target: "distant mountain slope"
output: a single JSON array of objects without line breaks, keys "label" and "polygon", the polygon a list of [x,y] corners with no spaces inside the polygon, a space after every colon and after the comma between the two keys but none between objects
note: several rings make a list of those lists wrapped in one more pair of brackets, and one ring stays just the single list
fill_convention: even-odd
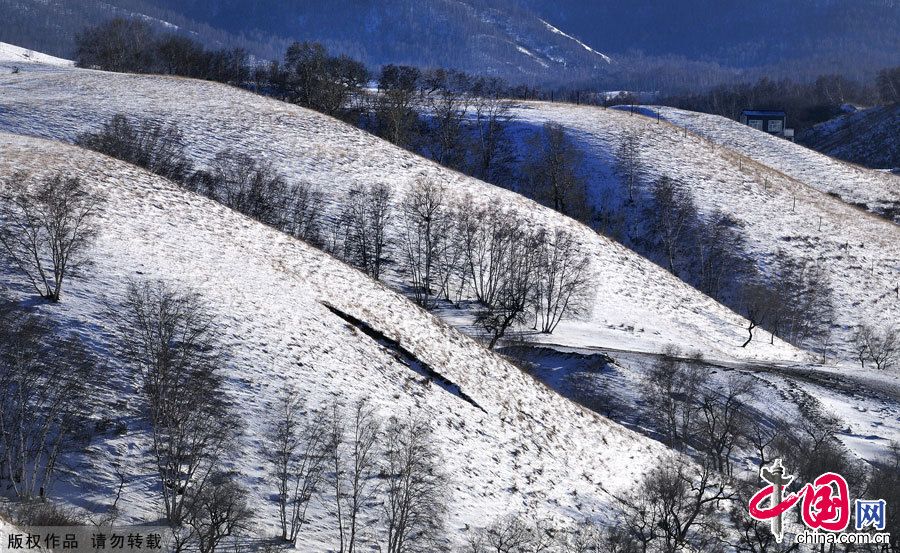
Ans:
[{"label": "distant mountain slope", "polygon": [[0,13],[3,23],[0,27],[0,41],[14,44],[65,58],[72,58],[75,45],[75,36],[86,27],[114,17],[136,18],[146,22],[157,30],[187,33],[212,47],[242,47],[254,54],[268,58],[280,57],[288,44],[270,35],[254,36],[228,33],[204,23],[190,20],[176,10],[169,10],[149,0],[0,0]]},{"label": "distant mountain slope", "polygon": [[673,124],[621,110],[535,102],[524,104],[513,112],[523,133],[548,121],[560,123],[586,154],[587,171],[597,202],[621,202],[627,195],[614,169],[616,151],[626,130],[640,134],[641,154],[648,183],[666,175],[684,184],[704,213],[717,209],[734,217],[749,247],[749,254],[763,273],[772,276],[772,261],[779,252],[798,262],[814,263],[826,268],[832,286],[835,305],[831,342],[846,360],[854,359],[852,340],[856,326],[864,323],[887,327],[900,319],[900,227],[827,194],[832,191],[847,195],[847,201],[883,202],[896,200],[898,178],[838,162],[798,145],[761,133],[724,118],[663,108],[663,115],[682,125],[688,121],[688,132]]},{"label": "distant mountain slope", "polygon": [[[506,511],[532,508],[546,516],[595,516],[603,512],[613,494],[623,489],[665,449],[661,445],[568,402],[517,369],[376,282],[319,251],[161,179],[116,160],[64,144],[0,133],[0,180],[22,170],[36,176],[60,172],[81,178],[104,199],[91,271],[69,281],[61,304],[34,306],[76,333],[104,356],[104,378],[97,383],[102,394],[118,399],[117,421],[127,424],[127,433],[106,433],[94,438],[87,457],[70,459],[72,472],[49,494],[81,508],[95,509],[112,503],[119,481],[112,467],[117,465],[127,476],[119,507],[123,519],[153,521],[159,514],[154,481],[143,464],[148,435],[133,411],[137,408],[133,378],[111,347],[119,331],[110,320],[108,309],[123,298],[129,279],[159,279],[201,294],[214,316],[215,331],[228,352],[226,394],[246,430],[224,462],[241,475],[256,523],[272,536],[277,518],[259,456],[264,418],[286,383],[295,387],[310,409],[337,400],[346,406],[361,396],[369,396],[382,417],[416,413],[432,422],[450,485],[451,537],[457,538],[465,525],[481,526]],[[328,309],[326,303],[364,322],[397,342],[462,389],[478,406],[426,380],[393,353]],[[322,551],[333,543],[327,501],[314,503],[301,551]],[[0,268],[0,285],[11,288],[20,300],[32,297],[20,278],[7,267]],[[366,520],[367,532],[377,531],[377,522]]]},{"label": "distant mountain slope", "polygon": [[240,46],[265,59],[279,59],[291,40],[315,40],[376,67],[388,63],[403,63],[426,67],[440,66],[506,78],[518,84],[572,84],[618,90],[622,87],[673,92],[733,79],[806,78],[835,73],[868,80],[883,67],[900,65],[900,4],[893,0],[777,0],[761,3],[706,0],[610,2],[588,2],[577,0],[343,0],[288,2],[279,0],[0,0],[0,11],[7,19],[0,29],[0,39],[65,57],[71,56],[74,34],[84,26],[116,15],[142,18],[159,28],[189,33],[212,46]]},{"label": "distant mountain slope", "polygon": [[799,142],[813,149],[833,157],[876,169],[900,169],[900,111],[900,104],[880,107],[862,110],[819,124],[798,137]]},{"label": "distant mountain slope", "polygon": [[554,335],[541,338],[574,346],[605,346],[658,352],[671,342],[714,359],[758,358],[792,360],[804,358],[799,351],[777,340],[774,345],[759,341],[746,348],[740,347],[746,334],[745,320],[628,249],[555,212],[515,194],[446,169],[355,128],[317,113],[220,84],[182,79],[61,69],[54,71],[28,72],[5,77],[2,85],[0,130],[71,141],[79,132],[96,128],[116,113],[130,113],[180,124],[191,153],[202,161],[227,148],[265,158],[290,180],[316,183],[325,194],[333,215],[344,195],[353,185],[383,183],[394,189],[397,202],[418,178],[427,177],[447,184],[448,196],[459,198],[469,193],[477,202],[497,204],[516,211],[543,229],[568,228],[590,255],[598,290],[590,315],[583,321],[564,322]]},{"label": "distant mountain slope", "polygon": [[598,43],[609,52],[620,53],[637,50],[648,56],[680,56],[743,69],[768,68],[757,76],[803,78],[829,73],[841,73],[856,76],[870,75],[873,70],[900,64],[900,3],[895,0],[768,0],[764,2],[747,2],[712,0],[682,0],[675,2],[644,0],[592,2],[580,0],[523,0],[539,14],[590,43]]},{"label": "distant mountain slope", "polygon": [[0,28],[0,41],[12,42],[71,57],[75,33],[87,24],[94,24],[114,16],[138,17],[149,22],[157,28],[188,33],[213,46],[241,46],[263,58],[280,59],[290,40],[317,40],[336,52],[347,54],[375,68],[387,63],[453,68],[484,75],[496,75],[519,82],[559,81],[609,70],[610,58],[508,0],[340,0],[324,2],[261,2],[250,0],[175,1],[171,0],[66,0],[0,0],[0,12],[10,12],[12,20]]},{"label": "distant mountain slope", "polygon": [[232,32],[259,30],[287,38],[320,40],[335,50],[348,54],[373,66],[389,63],[450,67],[480,73],[544,80],[557,74],[564,79],[569,72],[603,71],[610,62],[609,58],[542,20],[515,1],[503,0],[332,0],[324,4],[320,2],[289,3],[248,0],[154,0],[159,4],[178,10],[199,21],[205,21]]}]

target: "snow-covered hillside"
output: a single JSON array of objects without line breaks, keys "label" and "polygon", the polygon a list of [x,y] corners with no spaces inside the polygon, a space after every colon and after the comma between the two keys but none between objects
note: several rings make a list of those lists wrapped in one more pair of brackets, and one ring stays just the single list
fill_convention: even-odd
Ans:
[{"label": "snow-covered hillside", "polygon": [[591,315],[586,321],[565,323],[547,340],[571,346],[604,346],[644,351],[660,351],[671,342],[688,351],[698,351],[710,358],[800,360],[805,354],[777,340],[774,345],[759,341],[741,349],[746,332],[743,319],[631,251],[577,223],[510,192],[447,170],[364,132],[315,112],[218,84],[178,78],[116,74],[73,69],[15,74],[0,79],[0,130],[71,141],[78,133],[94,129],[119,112],[179,123],[191,153],[202,161],[227,148],[265,158],[290,180],[312,182],[321,188],[332,205],[355,184],[383,183],[395,189],[397,199],[419,178],[425,176],[445,183],[451,196],[471,195],[479,202],[500,204],[520,212],[537,225],[547,228],[567,227],[590,253],[598,291]]},{"label": "snow-covered hillside", "polygon": [[900,175],[900,116],[900,103],[855,111],[817,125],[801,134],[798,138],[799,142],[815,150],[837,158],[877,169],[889,169]]},{"label": "snow-covered hillside", "polygon": [[0,42],[0,75],[26,69],[31,70],[39,70],[43,68],[66,67],[72,66],[73,62],[5,43]]},{"label": "snow-covered hillside", "polygon": [[[229,353],[227,393],[247,429],[227,461],[242,474],[258,524],[271,530],[276,522],[259,455],[262,419],[286,382],[294,386],[312,407],[368,395],[383,416],[406,414],[408,409],[431,420],[452,481],[451,528],[456,533],[466,524],[479,527],[503,512],[531,507],[546,515],[591,516],[601,513],[607,500],[663,451],[660,445],[572,404],[395,293],[319,251],[161,179],[123,163],[61,143],[0,133],[0,179],[22,170],[36,176],[58,172],[79,176],[106,200],[99,223],[101,233],[93,253],[95,264],[84,276],[72,280],[61,304],[37,307],[71,329],[99,351],[108,353],[118,331],[108,318],[108,308],[122,298],[129,279],[160,279],[201,293],[216,318],[217,331]],[[68,481],[55,489],[66,501],[88,509],[110,504],[119,484],[112,467],[118,462],[128,477],[119,507],[127,518],[154,520],[159,514],[153,492],[153,478],[141,460],[146,436],[127,408],[116,415],[128,424],[127,434],[95,437],[88,456],[78,460]],[[325,302],[362,321],[393,339],[455,384],[476,403],[477,407],[420,376],[383,346],[325,307]],[[110,358],[101,385],[121,405],[134,405],[132,380],[118,359]],[[306,550],[322,550],[308,543],[331,543],[326,506],[317,504]],[[24,300],[30,293],[9,267],[0,271],[0,282]]]},{"label": "snow-covered hillside", "polygon": [[[738,220],[756,263],[764,272],[777,251],[795,259],[825,266],[832,285],[835,305],[833,335],[845,359],[853,359],[849,343],[856,326],[865,323],[888,327],[900,319],[900,227],[825,193],[833,188],[852,198],[874,202],[897,197],[896,178],[846,165],[796,145],[758,133],[729,120],[681,112],[682,119],[692,118],[712,140],[672,124],[614,109],[545,103],[524,103],[514,110],[520,132],[529,132],[548,120],[562,124],[585,153],[592,192],[597,203],[620,200],[624,193],[614,170],[616,150],[625,131],[634,130],[640,134],[641,150],[649,181],[666,174],[687,185],[702,211],[723,210]],[[664,114],[674,117],[678,113],[664,110]]]},{"label": "snow-covered hillside", "polygon": [[[653,117],[659,112],[662,118],[751,159],[817,190],[838,195],[846,202],[859,205],[871,211],[894,207],[900,209],[900,177],[856,166],[832,158],[794,143],[757,130],[724,117],[687,111],[666,107],[651,106],[641,109]],[[876,132],[870,139],[888,149],[888,140],[900,141],[896,124],[898,120],[894,116],[892,128],[889,121],[884,127],[893,129],[893,138],[888,131],[880,140]]]}]

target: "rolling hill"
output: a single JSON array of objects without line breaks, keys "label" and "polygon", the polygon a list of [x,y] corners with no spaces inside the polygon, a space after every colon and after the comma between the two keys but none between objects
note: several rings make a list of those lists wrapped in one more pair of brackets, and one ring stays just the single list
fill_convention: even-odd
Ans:
[{"label": "rolling hill", "polygon": [[[467,528],[484,526],[501,514],[527,511],[561,520],[607,519],[612,499],[668,451],[658,442],[573,403],[447,323],[466,327],[466,312],[439,319],[391,289],[400,287],[395,274],[378,283],[321,251],[128,164],[66,144],[119,113],[180,125],[190,154],[201,166],[226,148],[266,160],[291,183],[309,182],[324,192],[326,214],[335,215],[347,191],[357,184],[381,183],[393,189],[396,202],[422,177],[442,183],[453,199],[471,195],[477,203],[501,205],[539,228],[569,230],[588,254],[598,292],[585,319],[566,322],[532,349],[548,358],[535,375],[550,383],[582,368],[571,360],[599,356],[610,366],[594,372],[630,418],[640,397],[643,375],[670,344],[708,368],[708,388],[725,387],[733,373],[759,381],[759,392],[749,400],[755,410],[790,421],[811,395],[843,421],[841,440],[860,456],[871,460],[896,438],[897,390],[896,377],[815,366],[812,355],[778,340],[758,339],[743,349],[747,321],[629,249],[519,195],[461,175],[324,115],[220,84],[180,78],[107,73],[78,69],[0,44],[0,182],[21,170],[35,177],[60,172],[81,177],[104,201],[92,269],[72,279],[60,305],[39,304],[10,267],[0,267],[0,282],[17,300],[53,317],[104,357],[104,375],[96,389],[115,398],[114,416],[125,432],[101,432],[85,454],[66,459],[63,477],[50,496],[90,512],[107,508],[120,485],[116,470],[128,473],[120,505],[124,522],[159,519],[154,476],[141,458],[148,445],[148,431],[137,415],[134,375],[114,347],[122,331],[108,317],[132,280],[159,280],[200,293],[215,318],[215,331],[229,355],[224,369],[227,400],[243,421],[243,431],[224,462],[241,476],[259,530],[274,535],[277,518],[260,456],[263,423],[283,385],[291,384],[310,408],[368,397],[383,418],[414,413],[429,420],[450,481],[449,537],[458,542]],[[690,129],[617,110],[524,102],[515,108],[515,133],[525,135],[549,120],[562,124],[585,153],[595,200],[623,195],[612,168],[615,149],[625,130],[639,131],[649,179],[668,173],[689,187],[704,211],[723,208],[740,223],[754,260],[763,267],[775,250],[827,265],[838,304],[833,329],[846,361],[850,332],[861,319],[886,324],[898,319],[899,227],[830,195],[822,175],[852,176],[855,193],[872,202],[892,199],[891,181],[805,153],[801,147],[772,143],[714,119]],[[299,549],[320,552],[333,544],[333,518],[327,496],[315,502]],[[374,511],[365,520],[369,535],[379,531]],[[754,473],[754,458],[740,459]],[[672,121],[692,114],[665,113]],[[715,131],[701,136],[703,124]]]},{"label": "rolling hill", "polygon": [[623,110],[535,102],[522,104],[514,111],[519,133],[528,133],[548,121],[562,125],[585,154],[586,170],[595,202],[619,206],[627,195],[614,169],[617,149],[624,133],[629,130],[639,133],[647,183],[666,175],[675,179],[690,191],[703,213],[718,209],[735,218],[749,246],[750,256],[765,275],[778,252],[798,262],[816,263],[827,269],[835,305],[832,336],[843,360],[854,359],[852,338],[857,325],[864,323],[885,326],[894,325],[900,316],[900,226],[846,202],[860,202],[875,208],[898,202],[897,177],[848,165],[786,141],[775,138],[723,118],[662,108],[662,114],[673,122],[655,120],[656,108],[645,108],[653,118]]},{"label": "rolling hill", "polygon": [[266,159],[290,181],[313,182],[324,192],[331,214],[352,185],[382,183],[394,189],[397,202],[418,178],[427,177],[445,183],[450,197],[460,198],[469,193],[477,202],[498,203],[518,212],[539,227],[550,229],[561,227],[570,230],[590,255],[598,291],[591,313],[584,321],[564,322],[555,334],[544,339],[567,345],[600,345],[659,352],[670,342],[714,358],[737,358],[803,360],[805,354],[777,340],[774,345],[760,342],[742,349],[746,321],[628,249],[551,210],[543,208],[521,196],[450,171],[355,128],[318,113],[219,84],[184,79],[118,74],[62,68],[52,71],[25,71],[2,80],[0,131],[71,141],[83,131],[95,129],[117,113],[129,113],[180,125],[190,152],[200,162],[208,161],[220,151],[230,149]]},{"label": "rolling hill", "polygon": [[[246,430],[232,447],[225,464],[242,475],[257,525],[274,533],[276,518],[260,455],[263,420],[283,386],[292,384],[310,409],[336,400],[345,406],[365,395],[384,417],[412,412],[428,419],[434,427],[446,471],[451,477],[451,534],[456,538],[465,525],[480,526],[500,513],[530,508],[546,516],[601,516],[612,494],[663,451],[662,446],[565,400],[519,370],[374,281],[317,250],[152,175],[112,159],[55,142],[0,133],[0,176],[6,181],[13,172],[24,171],[35,177],[59,172],[80,177],[105,200],[90,272],[72,280],[61,304],[36,306],[104,355],[104,377],[97,382],[98,392],[116,400],[115,419],[128,427],[124,433],[102,433],[94,438],[86,455],[68,460],[63,481],[49,494],[90,512],[110,504],[119,484],[114,466],[127,475],[119,506],[123,522],[158,518],[152,477],[143,460],[148,436],[135,414],[138,402],[130,370],[112,352],[118,330],[108,317],[108,308],[122,298],[129,280],[161,280],[201,294],[215,318],[216,332],[228,353],[226,394]],[[317,504],[303,542],[309,551],[330,542],[328,504]],[[357,318],[414,354],[415,361],[406,360],[335,313]],[[459,388],[471,402],[415,372],[416,363],[425,363]],[[0,271],[0,282],[23,302],[31,295],[9,266]]]}]

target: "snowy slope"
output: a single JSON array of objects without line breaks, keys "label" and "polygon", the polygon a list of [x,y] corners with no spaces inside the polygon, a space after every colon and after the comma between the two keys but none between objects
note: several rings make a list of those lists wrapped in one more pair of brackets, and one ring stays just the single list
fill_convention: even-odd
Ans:
[{"label": "snowy slope", "polygon": [[354,184],[384,183],[394,188],[398,199],[418,177],[426,176],[447,183],[449,196],[471,195],[479,201],[497,203],[518,211],[546,229],[561,226],[570,229],[590,253],[599,289],[593,311],[587,321],[564,323],[549,340],[571,346],[605,346],[646,351],[660,351],[669,343],[676,343],[687,351],[699,351],[711,358],[754,358],[799,360],[804,354],[777,340],[774,346],[761,342],[741,349],[746,321],[631,251],[554,212],[514,194],[442,168],[357,129],[311,111],[218,84],[181,79],[64,69],[52,72],[11,75],[0,80],[0,128],[12,132],[66,140],[71,140],[80,132],[98,127],[116,113],[131,113],[180,124],[190,150],[198,159],[208,159],[227,148],[265,157],[290,180],[304,180],[317,184],[333,203]]},{"label": "snowy slope", "polygon": [[[61,305],[38,307],[80,334],[99,351],[108,352],[117,330],[110,324],[107,303],[121,299],[129,278],[160,279],[202,294],[216,318],[217,331],[229,353],[227,392],[246,429],[227,461],[243,475],[259,525],[273,532],[274,505],[265,500],[270,491],[263,482],[259,455],[261,420],[284,383],[295,385],[310,407],[369,395],[383,416],[417,412],[433,422],[452,482],[451,527],[455,532],[466,524],[479,526],[503,512],[531,507],[549,516],[590,516],[601,513],[609,492],[616,491],[663,450],[661,446],[567,401],[393,292],[323,253],[157,177],[117,161],[64,144],[0,133],[0,179],[22,169],[36,176],[58,171],[79,175],[106,200],[99,223],[101,233],[93,254],[96,264],[85,276],[72,280]],[[152,477],[139,459],[147,437],[125,408],[116,414],[129,424],[125,436],[104,435],[94,440],[89,457],[79,460],[68,482],[53,491],[79,507],[94,508],[110,503],[118,484],[111,464],[121,462],[128,477],[120,506],[126,518],[153,519],[159,514],[155,508]],[[328,310],[324,301],[365,322],[401,344],[467,393],[484,411],[435,385],[430,385],[379,344]],[[122,406],[132,405],[133,383],[118,360],[112,357],[103,383]],[[331,543],[325,505],[316,505],[310,543]],[[21,299],[30,294],[10,269],[0,270],[0,284],[12,287]]]},{"label": "snowy slope", "polygon": [[651,181],[664,174],[687,184],[701,210],[723,209],[739,221],[755,259],[763,271],[775,252],[782,251],[795,259],[825,264],[833,287],[836,307],[833,333],[845,359],[853,358],[848,347],[855,326],[863,322],[886,326],[900,321],[900,227],[826,194],[831,188],[871,202],[897,197],[896,177],[856,168],[779,139],[775,139],[725,119],[680,112],[683,119],[692,118],[722,145],[668,123],[619,110],[545,103],[525,103],[513,112],[519,120],[519,132],[529,132],[547,120],[562,124],[585,152],[595,201],[603,202],[624,194],[613,169],[616,149],[624,130],[632,129],[642,134],[642,156]]},{"label": "snowy slope", "polygon": [[878,169],[893,169],[895,173],[900,173],[900,115],[900,104],[858,110],[822,123],[804,132],[798,137],[798,141],[815,150],[836,158]]},{"label": "snowy slope", "polygon": [[0,75],[12,72],[17,68],[21,71],[24,70],[39,70],[43,68],[65,67],[72,66],[73,62],[5,43],[0,42]]},{"label": "snowy slope", "polygon": [[[652,106],[644,109],[652,112],[654,117],[658,110],[664,119],[732,150],[799,181],[808,186],[824,192],[838,194],[844,201],[865,206],[869,211],[900,204],[900,177],[856,166],[840,161],[786,140],[753,129],[748,126],[724,117],[681,110],[673,108]],[[895,116],[893,130],[882,136],[875,135],[870,137],[873,141],[886,140],[892,134],[895,141],[899,140]]]}]

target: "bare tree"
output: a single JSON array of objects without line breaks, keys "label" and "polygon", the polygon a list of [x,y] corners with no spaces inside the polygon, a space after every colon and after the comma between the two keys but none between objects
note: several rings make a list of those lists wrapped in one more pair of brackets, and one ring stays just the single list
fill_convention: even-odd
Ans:
[{"label": "bare tree", "polygon": [[324,224],[323,220],[324,204],[322,191],[314,184],[302,181],[290,185],[287,194],[286,209],[281,226],[281,230],[314,246],[319,247],[324,246],[323,228]]},{"label": "bare tree", "polygon": [[641,136],[640,132],[634,129],[627,129],[622,132],[620,142],[616,151],[616,169],[625,184],[628,194],[629,202],[634,204],[637,189],[640,184],[640,181],[645,171],[641,153]]},{"label": "bare tree", "polygon": [[264,454],[276,483],[279,512],[279,521],[282,531],[282,539],[294,544],[306,520],[306,512],[310,502],[323,478],[330,447],[329,420],[318,413],[312,413],[308,420],[303,420],[303,403],[293,390],[285,389],[277,401],[277,408],[273,410],[265,436]]},{"label": "bare tree", "polygon": [[547,123],[540,132],[530,139],[529,148],[532,155],[526,162],[523,169],[526,180],[526,191],[535,200],[563,214],[584,222],[590,221],[591,213],[587,191],[587,182],[583,170],[583,155],[568,137],[561,126],[553,123]]},{"label": "bare tree", "polygon": [[90,262],[87,253],[98,234],[94,223],[101,204],[99,197],[89,191],[80,178],[55,175],[30,183],[24,174],[17,174],[0,189],[0,243],[14,264],[27,278],[41,296],[53,302],[60,301],[63,284],[67,276]]},{"label": "bare tree", "polygon": [[542,234],[539,240],[539,264],[536,281],[536,306],[541,332],[552,333],[564,317],[575,317],[584,314],[589,305],[589,300],[593,289],[589,258],[581,251],[572,234],[557,228],[552,234]]},{"label": "bare tree", "polygon": [[443,548],[443,534],[447,503],[447,480],[441,471],[439,455],[434,447],[432,429],[426,420],[411,417],[406,420],[390,419],[385,431],[385,449],[383,461],[383,472],[385,476],[383,488],[386,537],[385,550],[389,553],[405,553],[424,550],[435,551]]},{"label": "bare tree", "polygon": [[391,205],[392,193],[389,187],[380,183],[375,185],[354,187],[349,193],[344,203],[342,219],[345,228],[344,247],[344,259],[376,279],[380,278],[388,244],[387,230],[391,220]]},{"label": "bare tree", "polygon": [[199,553],[214,553],[222,543],[224,539],[249,529],[249,522],[253,514],[246,504],[247,491],[238,483],[233,473],[217,472],[210,475],[205,485],[188,493],[189,498],[186,507],[186,522],[191,531],[190,539],[196,543]]},{"label": "bare tree", "polygon": [[45,497],[47,489],[52,483],[62,455],[75,450],[84,442],[89,417],[96,411],[96,399],[87,385],[96,378],[96,362],[75,336],[60,335],[47,320],[23,312],[0,296],[0,482],[18,498]]},{"label": "bare tree", "polygon": [[871,361],[878,370],[885,370],[893,367],[900,358],[900,328],[888,328],[878,329],[871,325],[864,324],[859,326],[855,335],[855,342],[859,359],[864,369],[866,360]]},{"label": "bare tree", "polygon": [[352,553],[357,550],[361,525],[360,520],[365,506],[371,499],[375,491],[373,481],[378,469],[375,446],[381,432],[380,424],[371,405],[363,398],[354,404],[348,426],[344,424],[344,417],[336,403],[332,408],[331,429],[329,435],[329,463],[332,470],[332,483],[335,493],[335,510],[339,534],[339,553]]},{"label": "bare tree", "polygon": [[466,118],[473,100],[469,93],[470,85],[468,76],[462,73],[440,69],[429,71],[423,78],[428,84],[424,99],[425,109],[430,116],[427,124],[427,141],[425,148],[430,158],[447,167],[462,169],[466,161],[466,149],[468,141],[465,125]]},{"label": "bare tree", "polygon": [[489,348],[493,348],[514,325],[521,325],[525,323],[529,310],[533,305],[537,284],[537,274],[540,262],[539,248],[540,236],[531,233],[520,224],[509,228],[509,235],[506,253],[496,270],[499,271],[498,286],[493,301],[482,305],[476,314],[475,324],[487,333],[489,341]]},{"label": "bare tree", "polygon": [[753,381],[738,375],[729,376],[723,391],[704,390],[701,394],[699,410],[699,414],[696,418],[699,449],[704,452],[715,470],[728,476],[732,475],[731,457],[735,448],[740,446],[747,431],[746,425],[747,419],[745,401],[754,392]]},{"label": "bare tree", "polygon": [[675,457],[664,461],[645,476],[638,489],[629,497],[620,499],[622,504],[621,515],[634,540],[642,544],[642,551],[652,550],[667,553],[675,553],[688,547],[695,550],[705,550],[714,544],[719,543],[723,532],[717,517],[717,509],[734,497],[727,484],[709,464],[694,465],[682,457]]},{"label": "bare tree", "polygon": [[473,88],[474,104],[472,109],[475,129],[474,138],[471,145],[472,155],[469,173],[484,181],[502,185],[510,179],[510,167],[514,159],[513,146],[507,131],[512,120],[509,101],[500,97],[500,87],[496,82],[480,79]]},{"label": "bare tree", "polygon": [[652,204],[647,211],[648,217],[651,222],[651,232],[652,238],[662,252],[665,260],[665,266],[672,274],[679,276],[681,263],[688,245],[687,238],[691,232],[691,226],[696,220],[697,209],[689,193],[680,186],[672,179],[663,175],[651,188]]},{"label": "bare tree", "polygon": [[528,517],[520,514],[512,513],[496,520],[488,526],[470,536],[465,549],[466,553],[543,553],[552,550],[554,545],[549,526],[545,521]]},{"label": "bare tree", "polygon": [[771,312],[777,305],[772,302],[772,297],[765,285],[751,281],[744,285],[740,293],[740,297],[739,302],[741,306],[741,310],[748,321],[748,338],[742,345],[743,348],[749,345],[753,338],[753,330],[766,323]]},{"label": "bare tree", "polygon": [[420,70],[414,67],[389,64],[383,67],[379,76],[378,93],[375,103],[375,111],[377,130],[379,135],[389,141],[402,147],[411,148],[417,139],[418,127],[420,123],[416,105],[418,98],[418,86],[421,75]]},{"label": "bare tree", "polygon": [[476,207],[468,196],[454,208],[456,240],[462,251],[462,263],[464,276],[478,301],[486,305],[493,304],[500,288],[503,273],[501,269],[507,262],[511,240],[516,222],[514,218],[498,206]]},{"label": "bare tree", "polygon": [[428,308],[433,306],[435,291],[434,273],[438,258],[450,237],[451,222],[447,212],[444,186],[436,181],[421,179],[416,182],[402,201],[401,212],[400,244],[404,263],[404,269],[409,279],[415,301],[422,306]]},{"label": "bare tree", "polygon": [[223,394],[223,380],[218,370],[222,355],[215,337],[211,318],[198,295],[180,292],[161,282],[131,283],[121,310],[123,345],[126,354],[141,378],[146,414],[151,430],[154,465],[159,477],[166,515],[171,525],[180,526],[184,521],[186,500],[191,496],[186,492],[200,493],[209,477],[214,472],[225,447],[238,430],[238,422],[231,416]]}]

